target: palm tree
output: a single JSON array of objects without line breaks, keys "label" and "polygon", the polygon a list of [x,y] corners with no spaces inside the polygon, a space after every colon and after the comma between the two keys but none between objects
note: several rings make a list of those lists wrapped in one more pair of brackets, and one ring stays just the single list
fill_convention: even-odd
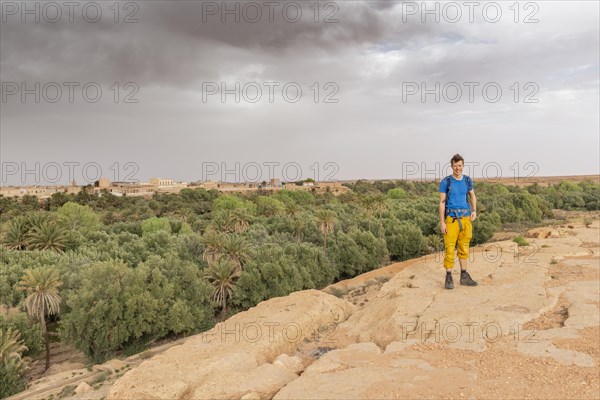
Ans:
[{"label": "palm tree", "polygon": [[367,214],[368,222],[368,228],[370,232],[371,230],[371,213],[375,207],[375,197],[371,195],[366,195],[361,197],[360,202]]},{"label": "palm tree", "polygon": [[237,235],[228,235],[223,244],[223,255],[227,257],[237,268],[241,272],[243,263],[244,264],[249,260],[250,256],[250,247],[247,241],[242,237]]},{"label": "palm tree", "polygon": [[12,331],[12,327],[7,329],[8,330],[0,329],[0,365],[4,367],[11,363],[17,368],[17,372],[25,368],[25,363],[21,356],[28,348],[25,346],[20,338],[20,332],[17,330]]},{"label": "palm tree", "polygon": [[326,254],[327,238],[327,234],[333,232],[336,219],[335,217],[335,213],[329,210],[319,210],[315,215],[318,223],[319,223],[320,230],[323,236],[324,242],[324,250]]},{"label": "palm tree", "polygon": [[214,292],[212,298],[213,301],[221,305],[221,313],[219,319],[222,320],[225,318],[227,310],[227,300],[231,297],[233,288],[240,273],[239,269],[228,259],[220,258],[217,262],[211,265],[205,270],[204,277],[214,288]]},{"label": "palm tree", "polygon": [[236,218],[231,210],[228,209],[216,212],[212,215],[212,224],[217,231],[224,233],[230,233],[235,231]]},{"label": "palm tree", "polygon": [[378,213],[379,228],[378,232],[381,233],[381,223],[382,215],[383,211],[387,210],[389,204],[387,199],[386,196],[381,193],[379,193],[374,196],[373,201],[374,210]]},{"label": "palm tree", "polygon": [[60,313],[60,305],[61,299],[59,293],[59,288],[62,284],[58,272],[54,269],[46,267],[42,267],[32,270],[27,270],[18,285],[19,290],[29,293],[24,303],[28,314],[38,320],[42,328],[45,337],[46,357],[46,363],[45,370],[49,369],[50,361],[50,354],[48,332],[46,322],[46,316]]},{"label": "palm tree", "polygon": [[208,230],[201,239],[205,247],[203,255],[203,260],[210,264],[214,263],[222,256],[223,246],[225,239],[224,235],[218,232],[212,230]]},{"label": "palm tree", "polygon": [[249,226],[250,221],[251,223],[252,217],[247,209],[243,208],[238,208],[233,211],[232,216],[234,223],[234,229],[233,229],[235,233],[241,233],[245,231]]},{"label": "palm tree", "polygon": [[379,221],[381,221],[383,211],[387,210],[388,206],[388,202],[386,196],[381,193],[377,193],[373,198],[373,202],[374,210],[379,213],[378,214]]},{"label": "palm tree", "polygon": [[179,211],[178,213],[184,222],[191,224],[195,221],[197,217],[193,210],[189,209],[190,208],[186,208],[184,209]]},{"label": "palm tree", "polygon": [[286,214],[294,218],[302,210],[300,206],[296,203],[292,202],[285,204],[285,210]]},{"label": "palm tree", "polygon": [[40,211],[36,211],[36,212],[29,213],[27,216],[27,221],[30,228],[31,229],[42,226],[43,225],[51,220],[51,215],[47,212]]},{"label": "palm tree", "polygon": [[294,232],[295,237],[297,242],[300,242],[302,230],[303,229],[305,225],[305,221],[303,219],[296,217],[294,217],[292,224]]},{"label": "palm tree", "polygon": [[6,229],[6,233],[3,242],[6,247],[10,249],[19,250],[25,250],[27,247],[27,236],[29,229],[29,224],[25,216],[17,216],[8,222],[8,225]]},{"label": "palm tree", "polygon": [[53,250],[57,252],[62,253],[66,247],[67,237],[65,229],[52,220],[47,220],[38,225],[33,226],[28,235],[28,239],[29,247],[34,250]]},{"label": "palm tree", "polygon": [[[21,340],[19,331],[9,328],[7,329],[0,329],[0,369],[3,373],[0,375],[17,377],[15,376],[20,376],[27,367],[27,360],[22,358],[22,353],[28,349]],[[0,397],[3,398],[9,396],[19,390],[19,388],[9,382],[2,380],[2,384],[0,386]]]}]

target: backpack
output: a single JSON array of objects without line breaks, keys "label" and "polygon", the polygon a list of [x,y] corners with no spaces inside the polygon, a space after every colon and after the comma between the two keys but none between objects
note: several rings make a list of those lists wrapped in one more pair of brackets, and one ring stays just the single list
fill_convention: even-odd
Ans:
[{"label": "backpack", "polygon": [[[448,204],[449,196],[451,188],[451,177],[450,175],[446,177],[445,176],[446,186],[446,193],[445,212],[445,216],[449,215]],[[467,190],[471,185],[472,186],[471,180],[469,176],[465,175],[463,175],[465,179],[467,185]],[[469,194],[468,190],[467,191],[466,198],[467,204],[469,204]]]}]

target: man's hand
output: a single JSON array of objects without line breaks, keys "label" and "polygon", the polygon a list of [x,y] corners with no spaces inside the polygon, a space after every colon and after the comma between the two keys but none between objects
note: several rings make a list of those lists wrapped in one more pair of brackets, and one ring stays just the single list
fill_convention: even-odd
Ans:
[{"label": "man's hand", "polygon": [[441,233],[445,235],[446,233],[447,235],[447,227],[445,223],[446,222],[441,222],[440,229]]},{"label": "man's hand", "polygon": [[472,211],[470,215],[470,220],[473,221],[477,218],[477,214],[476,216],[477,212],[476,211]]}]

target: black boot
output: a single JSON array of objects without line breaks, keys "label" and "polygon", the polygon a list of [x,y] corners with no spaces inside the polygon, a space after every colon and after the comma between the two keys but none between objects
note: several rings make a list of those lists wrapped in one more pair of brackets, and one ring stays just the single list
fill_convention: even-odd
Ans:
[{"label": "black boot", "polygon": [[461,285],[470,286],[477,286],[478,284],[477,282],[472,279],[467,271],[461,271],[461,275],[460,282]]},{"label": "black boot", "polygon": [[445,289],[453,289],[454,287],[453,282],[453,278],[451,273],[447,273],[446,275],[445,284]]}]

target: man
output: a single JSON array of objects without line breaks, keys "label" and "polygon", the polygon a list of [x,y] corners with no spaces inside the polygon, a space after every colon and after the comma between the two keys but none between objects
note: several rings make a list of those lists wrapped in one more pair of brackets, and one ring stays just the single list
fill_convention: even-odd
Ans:
[{"label": "man", "polygon": [[469,247],[472,236],[472,223],[476,218],[476,206],[477,202],[473,187],[473,183],[470,177],[462,174],[464,166],[464,159],[459,154],[455,154],[451,160],[453,174],[442,179],[439,186],[439,215],[441,232],[444,236],[445,253],[444,264],[446,270],[445,289],[454,289],[452,273],[454,266],[454,249],[458,246],[458,255],[461,271],[460,284],[467,286],[477,286],[477,282],[472,279],[467,271],[467,261],[469,253]]}]

